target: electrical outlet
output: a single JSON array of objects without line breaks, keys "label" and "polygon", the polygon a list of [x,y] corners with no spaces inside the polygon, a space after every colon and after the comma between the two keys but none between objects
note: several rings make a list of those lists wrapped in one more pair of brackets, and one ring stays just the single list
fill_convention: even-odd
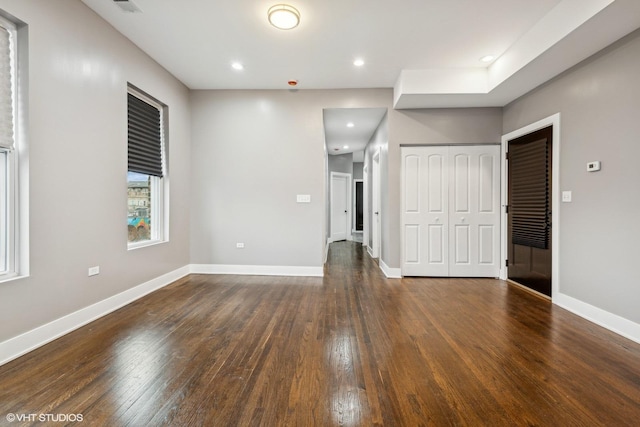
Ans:
[{"label": "electrical outlet", "polygon": [[238,242],[240,243],[236,243],[236,248],[240,249],[244,249],[244,243]]},{"label": "electrical outlet", "polygon": [[88,277],[97,275],[100,273],[100,269],[99,266],[93,266],[95,267],[90,267],[88,270]]}]

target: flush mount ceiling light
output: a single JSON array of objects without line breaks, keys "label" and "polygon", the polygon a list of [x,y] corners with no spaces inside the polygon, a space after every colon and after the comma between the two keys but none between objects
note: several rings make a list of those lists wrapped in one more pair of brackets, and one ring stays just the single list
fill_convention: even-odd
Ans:
[{"label": "flush mount ceiling light", "polygon": [[493,61],[495,58],[495,56],[491,55],[486,55],[480,59],[481,61],[487,63]]},{"label": "flush mount ceiling light", "polygon": [[349,128],[353,128],[355,126],[353,122],[349,122],[348,124],[347,122],[347,127]]},{"label": "flush mount ceiling light", "polygon": [[357,59],[355,60],[354,60],[353,64],[358,67],[362,67],[365,63],[363,59]]},{"label": "flush mount ceiling light", "polygon": [[230,65],[236,70],[243,70],[244,68],[242,64],[238,62],[234,62]]},{"label": "flush mount ceiling light", "polygon": [[270,24],[279,29],[288,30],[297,27],[300,21],[300,12],[295,8],[286,4],[278,4],[271,7],[268,11],[268,17]]}]

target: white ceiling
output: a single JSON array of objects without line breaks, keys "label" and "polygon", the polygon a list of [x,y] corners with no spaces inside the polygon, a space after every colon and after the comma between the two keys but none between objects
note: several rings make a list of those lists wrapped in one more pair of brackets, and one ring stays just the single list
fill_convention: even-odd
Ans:
[{"label": "white ceiling", "polygon": [[[289,0],[301,13],[301,24],[293,30],[283,31],[272,27],[267,20],[267,9],[282,0],[243,0],[223,1],[201,0],[131,0],[142,9],[142,13],[125,13],[110,0],[82,0],[90,7],[168,70],[191,89],[272,89],[287,88],[286,81],[293,79],[299,80],[299,89],[354,88],[393,87],[402,69],[486,67],[479,59],[487,54],[500,55],[562,0],[345,0]],[[229,67],[233,61],[241,61],[246,68],[240,73]],[[360,70],[352,65],[357,56],[367,61]]]},{"label": "white ceiling", "polygon": [[[126,14],[111,0],[81,0],[191,89],[286,89],[288,80],[298,80],[298,89],[376,88],[394,88],[394,108],[503,106],[634,30],[640,27],[640,0],[366,0],[291,0],[287,2],[301,11],[301,24],[293,30],[277,30],[267,22],[267,9],[283,0],[132,0],[143,12]],[[498,58],[487,65],[479,60],[487,54]],[[234,70],[230,65],[237,61],[244,65],[243,71]],[[365,60],[365,66],[354,67],[356,57]]]},{"label": "white ceiling", "polygon": [[[327,150],[328,154],[332,155],[343,154],[351,152],[356,152],[364,150],[374,132],[387,112],[387,108],[334,108],[323,110],[323,117]],[[353,127],[348,127],[349,122],[353,124]]]}]

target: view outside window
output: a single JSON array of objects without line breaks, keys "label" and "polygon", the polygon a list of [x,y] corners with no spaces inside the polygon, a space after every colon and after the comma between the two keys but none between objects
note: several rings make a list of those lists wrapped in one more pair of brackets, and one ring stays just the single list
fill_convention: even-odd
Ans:
[{"label": "view outside window", "polygon": [[128,172],[128,242],[138,242],[151,240],[151,176],[134,172]]}]

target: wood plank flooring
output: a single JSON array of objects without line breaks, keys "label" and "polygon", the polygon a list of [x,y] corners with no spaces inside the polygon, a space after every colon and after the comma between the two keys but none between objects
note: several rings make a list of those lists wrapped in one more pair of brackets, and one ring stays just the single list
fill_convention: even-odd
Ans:
[{"label": "wood plank flooring", "polygon": [[192,275],[175,283],[24,356],[0,368],[0,425],[40,425],[39,420],[8,423],[5,414],[82,414],[81,425],[94,426],[456,426],[640,426],[640,346],[603,329],[518,288],[493,279],[386,279],[358,243],[332,243],[325,278]]}]

